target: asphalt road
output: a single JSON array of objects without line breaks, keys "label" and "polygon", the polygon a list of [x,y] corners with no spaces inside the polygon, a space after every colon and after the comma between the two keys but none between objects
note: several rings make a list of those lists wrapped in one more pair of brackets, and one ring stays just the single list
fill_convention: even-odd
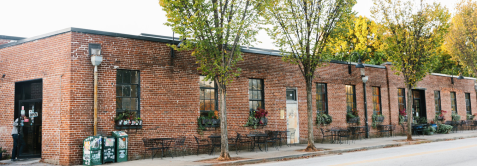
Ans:
[{"label": "asphalt road", "polygon": [[350,165],[357,166],[452,166],[477,166],[477,138],[470,138],[468,139],[464,139],[452,141],[447,141],[414,145],[408,145],[400,147],[387,148],[349,153],[344,153],[340,155],[330,155],[306,159],[300,159],[294,160],[257,164],[254,166],[309,166],[325,165],[340,166]]}]

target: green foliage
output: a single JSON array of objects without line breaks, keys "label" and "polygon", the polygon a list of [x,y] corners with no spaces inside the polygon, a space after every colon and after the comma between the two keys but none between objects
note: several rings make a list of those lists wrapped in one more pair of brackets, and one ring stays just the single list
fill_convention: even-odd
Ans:
[{"label": "green foliage", "polygon": [[243,126],[246,127],[253,127],[255,130],[259,124],[259,119],[255,117],[255,111],[252,110],[251,112],[250,110],[250,114],[245,125]]},{"label": "green foliage", "polygon": [[450,125],[442,124],[438,124],[437,134],[438,133],[447,134],[451,131],[453,127]]},{"label": "green foliage", "polygon": [[399,115],[399,124],[405,123],[406,121],[406,116]]},{"label": "green foliage", "polygon": [[383,121],[378,121],[378,118],[384,118],[384,115],[380,114],[376,115],[378,114],[373,114],[372,117],[372,127],[375,128],[377,127],[377,124],[382,122]]},{"label": "green foliage", "polygon": [[206,129],[204,128],[206,127],[202,126],[202,121],[207,118],[203,116],[201,116],[197,119],[198,123],[198,126],[197,130],[199,134],[203,134],[203,132],[202,131]]},{"label": "green foliage", "polygon": [[[6,150],[1,147],[0,148],[0,153],[6,153],[8,151]],[[3,156],[0,156],[0,160],[1,158]]]},{"label": "green foliage", "polygon": [[416,119],[418,124],[427,124],[427,118],[425,117],[418,117],[414,118]]},{"label": "green foliage", "polygon": [[428,135],[432,135],[435,131],[436,133],[436,129],[434,127],[430,126],[429,126],[423,130],[424,134]]},{"label": "green foliage", "polygon": [[328,115],[330,114],[318,113],[316,119],[316,125],[327,125],[332,123],[332,116]]},{"label": "green foliage", "polygon": [[461,117],[460,115],[453,113],[452,112],[451,118],[452,116],[452,121],[460,121]]},{"label": "green foliage", "polygon": [[[431,4],[425,3],[421,1],[421,4],[414,4],[410,1],[392,0],[374,0],[375,4],[372,8],[372,13],[377,22],[382,24],[386,33],[384,42],[386,45],[385,53],[386,53],[389,61],[393,63],[392,69],[398,72],[394,74],[402,74],[407,87],[413,87],[426,76],[430,70],[433,59],[437,53],[439,47],[442,45],[444,37],[450,25],[449,22],[450,14],[446,8],[437,3]],[[420,6],[416,12],[416,6]]]},{"label": "green foliage", "polygon": [[467,114],[467,116],[466,114],[467,120],[473,120],[475,116],[471,114]]}]

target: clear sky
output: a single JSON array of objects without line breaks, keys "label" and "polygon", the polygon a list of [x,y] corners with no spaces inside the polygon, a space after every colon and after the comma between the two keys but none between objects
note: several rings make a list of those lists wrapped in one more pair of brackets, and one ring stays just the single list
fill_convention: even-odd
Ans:
[{"label": "clear sky", "polygon": [[[113,32],[137,35],[144,33],[172,36],[172,29],[162,24],[166,22],[165,15],[157,1],[159,0],[0,0],[1,17],[0,22],[0,35],[5,35],[23,37],[32,37],[55,31],[69,27],[73,27]],[[357,0],[357,5],[353,8],[360,15],[371,17],[369,9],[373,4],[372,0]],[[260,33],[258,39],[263,43],[254,45],[255,47],[266,48],[274,48],[273,44],[266,33]],[[434,0],[441,3],[452,10],[457,0]]]}]

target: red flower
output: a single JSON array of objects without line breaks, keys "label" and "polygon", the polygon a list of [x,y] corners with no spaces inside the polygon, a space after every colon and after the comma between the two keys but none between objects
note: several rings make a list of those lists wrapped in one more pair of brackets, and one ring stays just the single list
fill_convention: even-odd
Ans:
[{"label": "red flower", "polygon": [[403,109],[399,111],[399,114],[402,116],[406,116],[407,114],[405,111],[405,109]]}]

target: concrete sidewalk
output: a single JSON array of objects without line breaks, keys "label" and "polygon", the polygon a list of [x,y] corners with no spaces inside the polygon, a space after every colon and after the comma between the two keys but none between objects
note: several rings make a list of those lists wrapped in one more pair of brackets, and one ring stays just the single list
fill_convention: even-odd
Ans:
[{"label": "concrete sidewalk", "polygon": [[[477,137],[477,131],[466,131],[448,134],[438,134],[427,136],[413,136],[414,139],[419,139],[422,141],[415,141],[411,143],[407,142],[399,142],[395,140],[403,140],[407,138],[404,136],[367,139],[350,141],[349,144],[332,144],[326,143],[322,144],[318,142],[314,145],[320,149],[324,149],[323,151],[313,152],[301,152],[298,150],[303,150],[306,146],[306,144],[295,145],[289,146],[283,145],[278,151],[274,148],[270,146],[268,152],[261,151],[253,152],[243,150],[236,154],[235,151],[230,151],[231,157],[239,157],[244,159],[233,161],[216,163],[206,162],[201,162],[201,160],[216,159],[219,153],[217,152],[213,155],[205,154],[175,157],[174,158],[168,157],[163,158],[157,157],[152,160],[151,158],[118,163],[110,163],[104,165],[121,166],[128,166],[132,165],[139,166],[171,165],[175,166],[184,165],[184,166],[191,165],[238,165],[283,160],[317,156],[329,154],[335,154],[382,148],[407,145],[411,144],[432,142]],[[22,162],[12,162],[8,160],[1,160],[0,164],[15,165],[42,165],[42,163],[28,161]]]},{"label": "concrete sidewalk", "polygon": [[275,148],[270,147],[268,152],[261,151],[253,152],[243,150],[236,154],[235,151],[230,151],[231,157],[239,157],[244,159],[235,161],[215,163],[200,162],[200,160],[214,159],[218,157],[218,152],[213,155],[209,155],[205,154],[171,158],[171,157],[148,159],[144,159],[118,163],[107,164],[107,165],[122,166],[122,165],[127,166],[134,165],[138,166],[159,165],[175,165],[173,166],[183,165],[238,165],[282,160],[316,156],[330,154],[334,154],[358,151],[372,149],[383,148],[413,144],[460,139],[477,137],[477,131],[466,131],[448,134],[438,134],[427,136],[413,136],[414,139],[422,139],[422,141],[415,141],[411,143],[407,142],[399,142],[395,140],[403,140],[407,138],[403,136],[357,140],[348,144],[342,144],[316,143],[315,147],[326,150],[315,152],[303,152],[297,151],[306,148],[306,144],[294,145],[289,147],[285,145],[281,147],[278,152]]}]

